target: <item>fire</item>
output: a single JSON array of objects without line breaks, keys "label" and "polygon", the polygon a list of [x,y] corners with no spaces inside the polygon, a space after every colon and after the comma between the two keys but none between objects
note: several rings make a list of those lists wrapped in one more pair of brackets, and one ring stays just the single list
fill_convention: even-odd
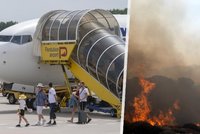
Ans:
[{"label": "fire", "polygon": [[133,117],[132,121],[134,122],[141,121],[146,121],[152,125],[162,126],[167,125],[173,125],[175,120],[175,117],[173,116],[174,112],[175,111],[179,109],[179,104],[177,100],[175,103],[174,103],[172,108],[169,108],[167,112],[165,113],[161,111],[160,111],[158,115],[156,116],[151,117],[150,115],[151,111],[151,106],[149,102],[147,97],[151,90],[152,91],[155,87],[155,83],[150,82],[142,78],[140,78],[139,83],[142,88],[141,94],[138,96],[134,98],[134,102],[133,104],[134,110]]},{"label": "fire", "polygon": [[147,96],[150,91],[155,87],[155,84],[145,80],[146,79],[140,79],[140,81],[139,81],[142,88],[143,89],[140,95],[139,96],[134,98],[134,105],[133,103],[134,111],[134,115],[133,122],[140,121],[144,121],[148,120],[148,117],[151,111],[151,108],[149,103],[147,99]]}]

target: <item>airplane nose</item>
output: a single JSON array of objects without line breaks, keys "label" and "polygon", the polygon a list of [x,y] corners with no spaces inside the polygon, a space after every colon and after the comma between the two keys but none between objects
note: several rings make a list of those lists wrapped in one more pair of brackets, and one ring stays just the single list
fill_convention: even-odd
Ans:
[{"label": "airplane nose", "polygon": [[7,42],[0,42],[0,54],[5,54],[5,51],[9,43]]},{"label": "airplane nose", "polygon": [[0,46],[5,46],[6,45],[10,43],[8,42],[0,42]]},{"label": "airplane nose", "polygon": [[9,72],[6,70],[8,66],[7,67],[8,58],[7,60],[8,53],[7,48],[9,47],[8,43],[9,45],[9,42],[0,42],[0,80],[4,80],[6,72],[7,73]]},{"label": "airplane nose", "polygon": [[10,43],[6,42],[0,42],[0,65],[5,64],[6,64],[6,58],[5,60],[6,57],[8,44]]}]

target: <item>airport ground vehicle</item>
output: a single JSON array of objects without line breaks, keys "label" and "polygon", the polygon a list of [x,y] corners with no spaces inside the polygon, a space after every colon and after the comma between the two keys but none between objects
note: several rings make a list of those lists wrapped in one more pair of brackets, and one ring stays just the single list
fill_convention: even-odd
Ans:
[{"label": "airport ground vehicle", "polygon": [[2,85],[0,82],[0,93],[2,93],[3,95]]},{"label": "airport ground vehicle", "polygon": [[2,92],[2,96],[6,97],[8,93],[7,94],[3,88],[1,88],[0,91],[1,94]]},{"label": "airport ground vehicle", "polygon": [[[36,109],[35,100],[36,95],[35,94],[35,87],[27,85],[16,84],[12,83],[3,83],[3,85],[2,90],[4,94],[6,94],[8,101],[10,104],[14,104],[16,103],[18,98],[20,94],[25,94],[27,97],[27,106],[28,108],[32,108],[34,110]],[[56,91],[58,99],[58,103],[59,103],[61,107],[64,107],[66,103],[67,100],[69,99],[70,95],[68,88],[65,86],[55,86]],[[45,90],[47,94],[48,92],[48,86],[44,87],[44,91]]]},{"label": "airport ground vehicle", "polygon": [[113,108],[110,104],[102,100],[98,100],[98,98],[94,97],[93,96],[89,102],[88,100],[88,104],[87,107],[91,113],[92,112],[95,111],[100,112],[107,113],[111,115],[112,117],[116,117],[117,115],[117,110]]}]

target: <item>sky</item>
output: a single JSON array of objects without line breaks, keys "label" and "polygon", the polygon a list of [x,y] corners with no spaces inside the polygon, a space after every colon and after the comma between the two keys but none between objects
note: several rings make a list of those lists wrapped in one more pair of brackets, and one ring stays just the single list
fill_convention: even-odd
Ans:
[{"label": "sky", "polygon": [[199,26],[200,22],[200,1],[198,0],[192,0],[189,2],[185,1],[185,6],[187,10],[186,15],[186,22],[188,26],[191,31],[192,32],[193,32],[200,29],[200,24]]},{"label": "sky", "polygon": [[71,10],[90,9],[94,9],[98,8],[105,9],[123,9],[128,7],[128,0],[0,0],[0,21],[10,21],[10,20],[19,22],[27,20],[32,19],[38,18],[47,12],[53,10],[63,9],[64,10]]}]

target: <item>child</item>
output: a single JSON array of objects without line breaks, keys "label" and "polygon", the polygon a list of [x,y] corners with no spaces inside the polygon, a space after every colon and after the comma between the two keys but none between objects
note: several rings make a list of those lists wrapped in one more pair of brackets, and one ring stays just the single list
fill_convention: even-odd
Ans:
[{"label": "child", "polygon": [[19,124],[15,126],[17,127],[21,127],[21,124],[20,126],[21,123],[22,118],[26,123],[25,127],[28,127],[30,125],[27,120],[24,116],[25,115],[26,101],[25,102],[26,96],[23,94],[22,93],[19,97],[19,101],[18,99],[19,104],[19,108],[18,112],[19,118]]}]

